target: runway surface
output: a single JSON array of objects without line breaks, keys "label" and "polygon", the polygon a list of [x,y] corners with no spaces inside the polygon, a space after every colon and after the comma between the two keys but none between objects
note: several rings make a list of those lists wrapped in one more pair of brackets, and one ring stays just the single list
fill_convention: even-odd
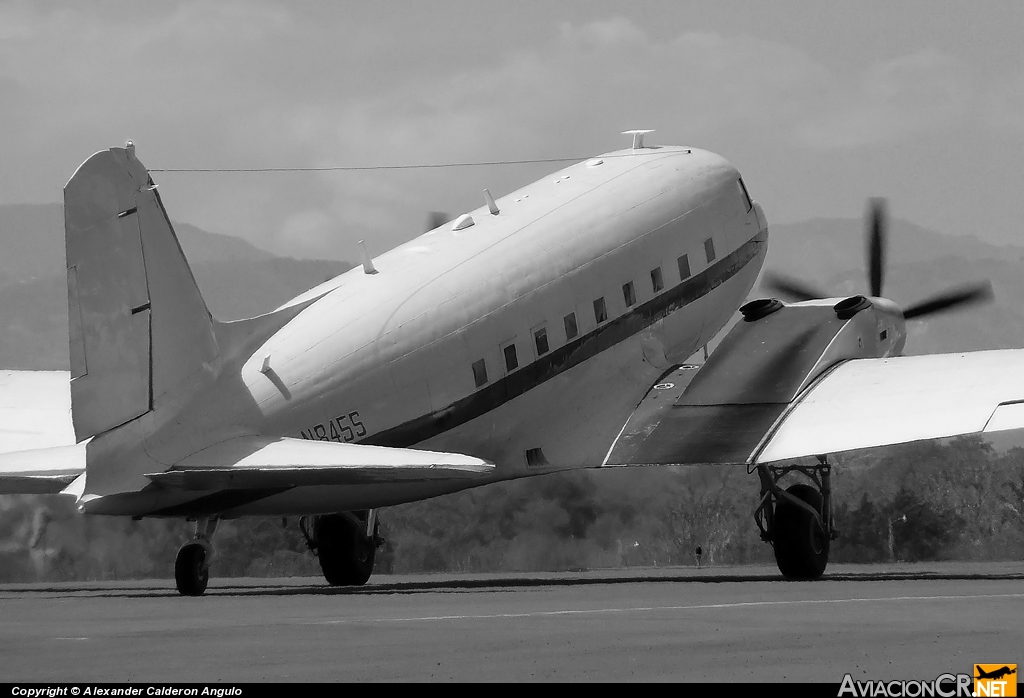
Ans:
[{"label": "runway surface", "polygon": [[258,580],[214,579],[204,598],[178,598],[170,581],[12,585],[0,585],[0,673],[5,681],[202,681],[541,680],[820,681],[838,683],[848,671],[857,679],[931,679],[944,672],[971,672],[973,663],[1024,663],[1024,563],[831,566],[826,579],[815,583],[783,582],[773,568],[647,569],[558,574],[382,576],[360,589],[331,589],[315,579]]}]

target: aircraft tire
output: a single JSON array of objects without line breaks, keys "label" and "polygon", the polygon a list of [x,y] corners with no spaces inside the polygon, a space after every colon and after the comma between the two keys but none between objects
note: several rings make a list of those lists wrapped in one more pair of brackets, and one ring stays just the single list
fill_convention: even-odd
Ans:
[{"label": "aircraft tire", "polygon": [[367,538],[359,526],[346,517],[337,515],[318,516],[315,526],[315,534],[317,542],[317,554],[322,571],[328,583],[333,586],[361,586],[367,582],[373,570],[376,549],[374,543]]},{"label": "aircraft tire", "polygon": [[177,553],[175,564],[175,579],[178,592],[185,596],[200,596],[205,592],[209,578],[209,569],[207,563],[207,552],[204,546],[198,543],[186,543]]},{"label": "aircraft tire", "polygon": [[[776,562],[784,578],[796,580],[814,580],[821,577],[827,565],[829,554],[829,538],[819,527],[811,514],[802,508],[781,499],[776,505],[774,517],[774,532],[773,543]],[[822,494],[810,485],[796,484],[787,488],[787,492],[807,503],[820,512],[822,504]]]}]

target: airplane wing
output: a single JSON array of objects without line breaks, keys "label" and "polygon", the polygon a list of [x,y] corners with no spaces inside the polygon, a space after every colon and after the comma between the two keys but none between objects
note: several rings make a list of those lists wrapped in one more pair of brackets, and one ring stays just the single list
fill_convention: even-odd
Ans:
[{"label": "airplane wing", "polygon": [[649,392],[611,448],[604,465],[707,464],[757,464],[934,438],[1024,428],[1024,349],[901,357],[852,359],[839,362],[811,380],[794,398],[761,403],[756,395],[747,401],[723,394],[722,399],[686,397],[695,371],[678,370]]},{"label": "airplane wing", "polygon": [[150,480],[163,487],[188,490],[213,490],[406,482],[421,482],[431,480],[468,480],[482,478],[494,470],[493,463],[465,455],[346,443],[338,443],[290,438],[250,436],[233,438],[208,447],[184,459],[166,471],[146,475]]},{"label": "airplane wing", "polygon": [[783,416],[781,423],[769,433],[765,443],[754,455],[755,462],[766,462],[919,440],[1024,428],[1024,349],[965,353],[853,360],[840,364],[809,387]]}]

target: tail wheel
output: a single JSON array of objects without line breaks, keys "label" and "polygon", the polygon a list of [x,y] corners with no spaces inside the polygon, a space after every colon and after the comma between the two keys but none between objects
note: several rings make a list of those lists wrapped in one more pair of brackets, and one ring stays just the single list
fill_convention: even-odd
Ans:
[{"label": "tail wheel", "polygon": [[314,534],[319,562],[327,582],[333,586],[360,586],[367,582],[373,570],[376,548],[375,542],[366,536],[360,523],[342,515],[319,516],[314,525]]},{"label": "tail wheel", "polygon": [[209,578],[209,569],[207,563],[207,552],[205,547],[198,543],[186,543],[178,552],[175,563],[175,578],[177,590],[181,595],[190,596],[198,596],[203,594],[206,590]]},{"label": "tail wheel", "polygon": [[[776,561],[783,576],[790,579],[813,580],[821,577],[828,563],[830,538],[810,513],[804,509],[780,497],[775,506],[773,543]],[[823,499],[821,493],[809,485],[797,484],[789,487],[786,492],[808,504],[821,514]]]}]

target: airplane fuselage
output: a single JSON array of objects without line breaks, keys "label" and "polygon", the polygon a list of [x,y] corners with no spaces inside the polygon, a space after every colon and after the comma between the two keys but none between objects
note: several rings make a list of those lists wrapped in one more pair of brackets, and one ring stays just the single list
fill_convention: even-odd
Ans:
[{"label": "airplane fuselage", "polygon": [[[276,335],[242,367],[242,375],[266,420],[265,433],[466,453],[496,462],[500,480],[555,469],[599,465],[621,426],[657,377],[707,343],[726,323],[753,285],[766,253],[766,222],[741,185],[737,171],[718,155],[696,149],[664,148],[618,152],[564,169],[497,201],[501,213],[492,216],[486,207],[470,212],[475,224],[456,232],[449,223],[373,260],[378,274],[365,274],[360,266],[295,300],[330,291]],[[306,498],[311,493],[298,491],[269,498],[262,505],[273,508],[277,498]],[[267,356],[277,381],[259,372]],[[343,493],[321,493],[325,501]]]},{"label": "airplane fuselage", "polygon": [[[468,213],[474,224],[455,230],[450,222],[372,260],[377,274],[355,268],[291,301],[286,307],[317,299],[251,354],[225,366],[219,378],[146,447],[151,456],[182,433],[225,432],[225,424],[239,432],[463,453],[493,461],[496,473],[474,484],[572,468],[600,466],[615,436],[656,378],[706,344],[727,322],[753,286],[767,251],[767,225],[759,206],[750,199],[736,169],[720,156],[695,148],[663,147],[613,152],[569,167],[497,200],[497,215],[484,206]],[[210,494],[206,501],[222,515],[317,513],[379,507],[459,490],[468,483],[429,483],[299,487],[237,499]],[[159,516],[194,512],[197,494],[167,496],[140,492],[137,497],[106,498],[102,514],[144,508]]]}]

